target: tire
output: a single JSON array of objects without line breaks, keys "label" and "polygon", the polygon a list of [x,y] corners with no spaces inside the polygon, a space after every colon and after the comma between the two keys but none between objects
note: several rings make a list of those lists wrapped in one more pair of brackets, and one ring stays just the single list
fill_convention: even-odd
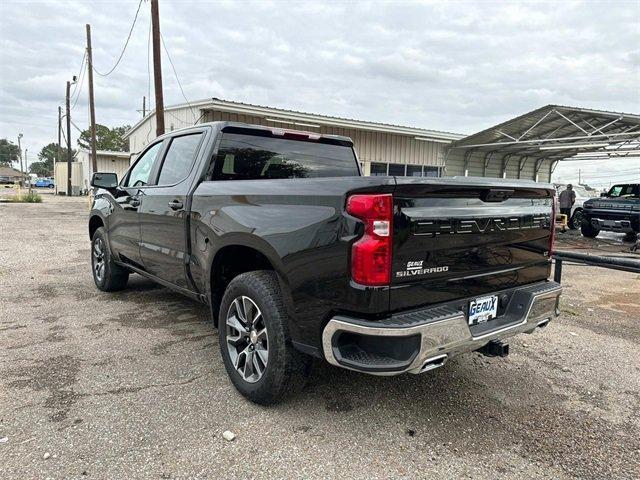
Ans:
[{"label": "tire", "polygon": [[583,236],[590,238],[595,238],[599,234],[600,230],[595,228],[591,225],[587,223],[585,223],[587,220],[585,219],[585,222],[583,222],[581,226],[581,232]]},{"label": "tire", "polygon": [[568,222],[568,225],[571,230],[576,230],[582,227],[583,214],[582,209],[576,209],[575,211]]},{"label": "tire", "polygon": [[94,232],[91,243],[91,258],[92,272],[95,285],[100,290],[107,292],[117,291],[126,288],[129,276],[129,272],[125,269],[114,263],[111,256],[104,227],[100,227]]},{"label": "tire", "polygon": [[288,329],[288,321],[279,284],[276,275],[270,271],[255,271],[239,275],[230,282],[223,296],[220,309],[218,327],[220,351],[228,375],[237,390],[250,401],[263,405],[277,404],[289,395],[300,390],[304,385],[310,369],[311,358],[295,350],[290,341]]}]

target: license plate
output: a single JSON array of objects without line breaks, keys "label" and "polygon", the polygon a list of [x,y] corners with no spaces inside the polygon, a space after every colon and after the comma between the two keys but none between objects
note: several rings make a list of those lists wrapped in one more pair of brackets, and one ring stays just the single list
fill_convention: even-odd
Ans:
[{"label": "license plate", "polygon": [[491,296],[478,298],[470,302],[468,316],[469,325],[472,325],[485,322],[496,317],[497,315],[498,297],[495,295]]}]

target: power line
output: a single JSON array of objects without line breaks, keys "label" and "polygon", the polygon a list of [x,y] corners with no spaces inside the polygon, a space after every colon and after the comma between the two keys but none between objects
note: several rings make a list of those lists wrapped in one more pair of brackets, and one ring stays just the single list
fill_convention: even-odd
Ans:
[{"label": "power line", "polygon": [[[75,107],[82,91],[83,84],[87,69],[83,69],[80,75],[79,82],[76,82],[76,84],[78,92],[73,104],[71,107],[72,111]],[[85,52],[85,56],[86,58],[86,54]],[[71,96],[73,97],[73,93]]]},{"label": "power line", "polygon": [[171,66],[178,85],[182,95],[190,109],[195,122],[197,120],[193,108],[191,104],[187,98],[185,94],[181,83],[178,76],[175,66],[167,48],[164,39],[162,33],[160,36],[163,47],[166,53]]},{"label": "power line", "polygon": [[[82,59],[80,68],[76,77],[77,78],[79,78],[84,71],[84,66],[86,59],[86,57],[87,53],[85,48],[85,50]],[[75,94],[77,89],[78,89],[78,85],[77,82],[74,86],[73,93],[72,91],[71,96],[72,98]]]},{"label": "power line", "polygon": [[140,0],[135,16],[125,43],[119,56],[114,66],[106,73],[101,73],[92,65],[93,70],[100,76],[105,77],[111,74],[117,68],[123,57],[133,32],[143,0]]}]

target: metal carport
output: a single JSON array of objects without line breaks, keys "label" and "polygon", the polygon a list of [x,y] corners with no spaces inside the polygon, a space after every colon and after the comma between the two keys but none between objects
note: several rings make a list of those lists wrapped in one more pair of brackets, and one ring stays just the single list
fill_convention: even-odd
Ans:
[{"label": "metal carport", "polygon": [[640,115],[636,114],[603,111],[556,105],[548,105],[453,142],[445,155],[446,175],[483,176],[510,178],[522,178],[549,181],[558,161],[593,160],[640,156]]}]

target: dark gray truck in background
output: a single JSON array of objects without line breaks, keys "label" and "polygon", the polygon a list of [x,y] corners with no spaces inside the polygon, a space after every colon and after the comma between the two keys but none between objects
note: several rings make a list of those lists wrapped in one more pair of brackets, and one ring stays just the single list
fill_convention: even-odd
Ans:
[{"label": "dark gray truck in background", "polygon": [[600,198],[594,198],[584,202],[583,215],[581,229],[582,234],[587,237],[594,238],[602,231],[623,233],[635,238],[640,232],[640,183],[629,183],[627,184],[617,184],[612,186],[607,193],[602,194]]},{"label": "dark gray truck in background", "polygon": [[482,178],[363,177],[350,138],[225,122],[215,122],[175,131],[153,140],[120,181],[111,173],[94,173],[92,184],[97,190],[89,220],[93,275],[96,286],[105,292],[125,289],[129,275],[135,272],[210,306],[213,321],[218,327],[221,356],[231,381],[245,397],[262,404],[274,403],[303,384],[313,356],[337,366],[371,374],[422,373],[443,365],[451,356],[471,351],[504,356],[509,352],[503,340],[521,332],[532,333],[557,316],[561,286],[548,280],[553,243],[554,191],[553,185]]}]

